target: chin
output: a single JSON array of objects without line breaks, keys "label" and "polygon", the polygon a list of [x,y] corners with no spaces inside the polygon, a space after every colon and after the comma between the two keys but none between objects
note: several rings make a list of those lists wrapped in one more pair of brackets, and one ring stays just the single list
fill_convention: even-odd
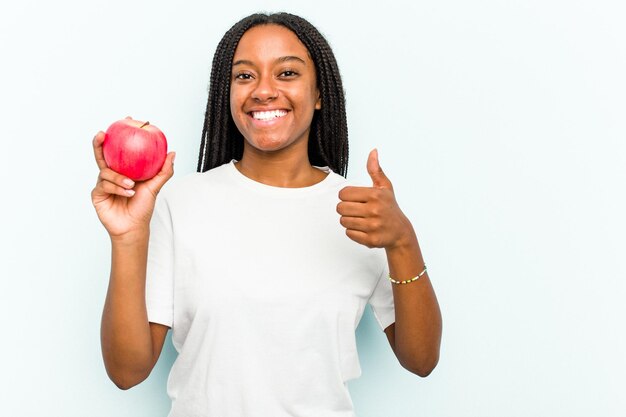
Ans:
[{"label": "chin", "polygon": [[260,151],[264,151],[268,152],[280,150],[288,145],[285,141],[281,140],[265,139],[259,140],[253,140],[248,142],[251,146]]}]

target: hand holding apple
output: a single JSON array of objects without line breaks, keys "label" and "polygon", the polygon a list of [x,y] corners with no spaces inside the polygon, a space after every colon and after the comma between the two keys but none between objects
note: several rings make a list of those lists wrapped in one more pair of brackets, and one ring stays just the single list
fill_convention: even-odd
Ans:
[{"label": "hand holding apple", "polygon": [[[106,136],[105,132],[99,131],[93,139],[94,156],[99,169],[99,173],[97,183],[91,194],[92,202],[100,220],[107,230],[111,238],[118,238],[137,232],[144,233],[148,230],[157,195],[162,187],[173,175],[173,165],[175,153],[170,151],[165,157],[165,161],[159,171],[151,179],[136,182],[127,176],[112,169],[108,166],[103,148]],[[126,120],[134,122],[135,126],[141,126],[143,122],[133,121],[130,117]]]}]

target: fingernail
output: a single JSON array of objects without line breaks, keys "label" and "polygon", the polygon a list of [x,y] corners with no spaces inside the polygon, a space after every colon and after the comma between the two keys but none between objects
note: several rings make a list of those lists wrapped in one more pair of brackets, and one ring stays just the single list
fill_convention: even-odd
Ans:
[{"label": "fingernail", "polygon": [[134,186],[134,182],[132,180],[128,179],[124,179],[123,182],[126,186],[131,187],[133,187]]},{"label": "fingernail", "polygon": [[172,158],[172,164],[173,166],[176,156],[176,154],[174,154]]},{"label": "fingernail", "polygon": [[135,193],[135,191],[133,190],[125,190],[126,195],[131,196],[133,196]]}]

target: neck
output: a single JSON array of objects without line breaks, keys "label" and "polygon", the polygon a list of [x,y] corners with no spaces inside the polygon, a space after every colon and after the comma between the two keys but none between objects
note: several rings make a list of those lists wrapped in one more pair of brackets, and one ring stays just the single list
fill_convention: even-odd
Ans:
[{"label": "neck", "polygon": [[268,152],[260,151],[244,143],[244,151],[241,160],[235,163],[236,168],[244,175],[249,178],[258,182],[272,186],[288,188],[297,188],[311,186],[323,180],[327,174],[322,171],[311,166],[306,152],[299,152],[295,153],[285,152]]}]

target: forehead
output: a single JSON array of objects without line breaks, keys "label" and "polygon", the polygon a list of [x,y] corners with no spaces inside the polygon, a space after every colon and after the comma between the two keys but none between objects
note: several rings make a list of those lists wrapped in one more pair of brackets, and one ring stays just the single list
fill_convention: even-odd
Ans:
[{"label": "forehead", "polygon": [[241,59],[254,60],[271,60],[286,56],[296,56],[307,62],[311,61],[309,53],[307,49],[304,45],[292,31],[283,26],[274,24],[266,24],[253,27],[246,31],[241,38],[235,51],[234,61]]}]

